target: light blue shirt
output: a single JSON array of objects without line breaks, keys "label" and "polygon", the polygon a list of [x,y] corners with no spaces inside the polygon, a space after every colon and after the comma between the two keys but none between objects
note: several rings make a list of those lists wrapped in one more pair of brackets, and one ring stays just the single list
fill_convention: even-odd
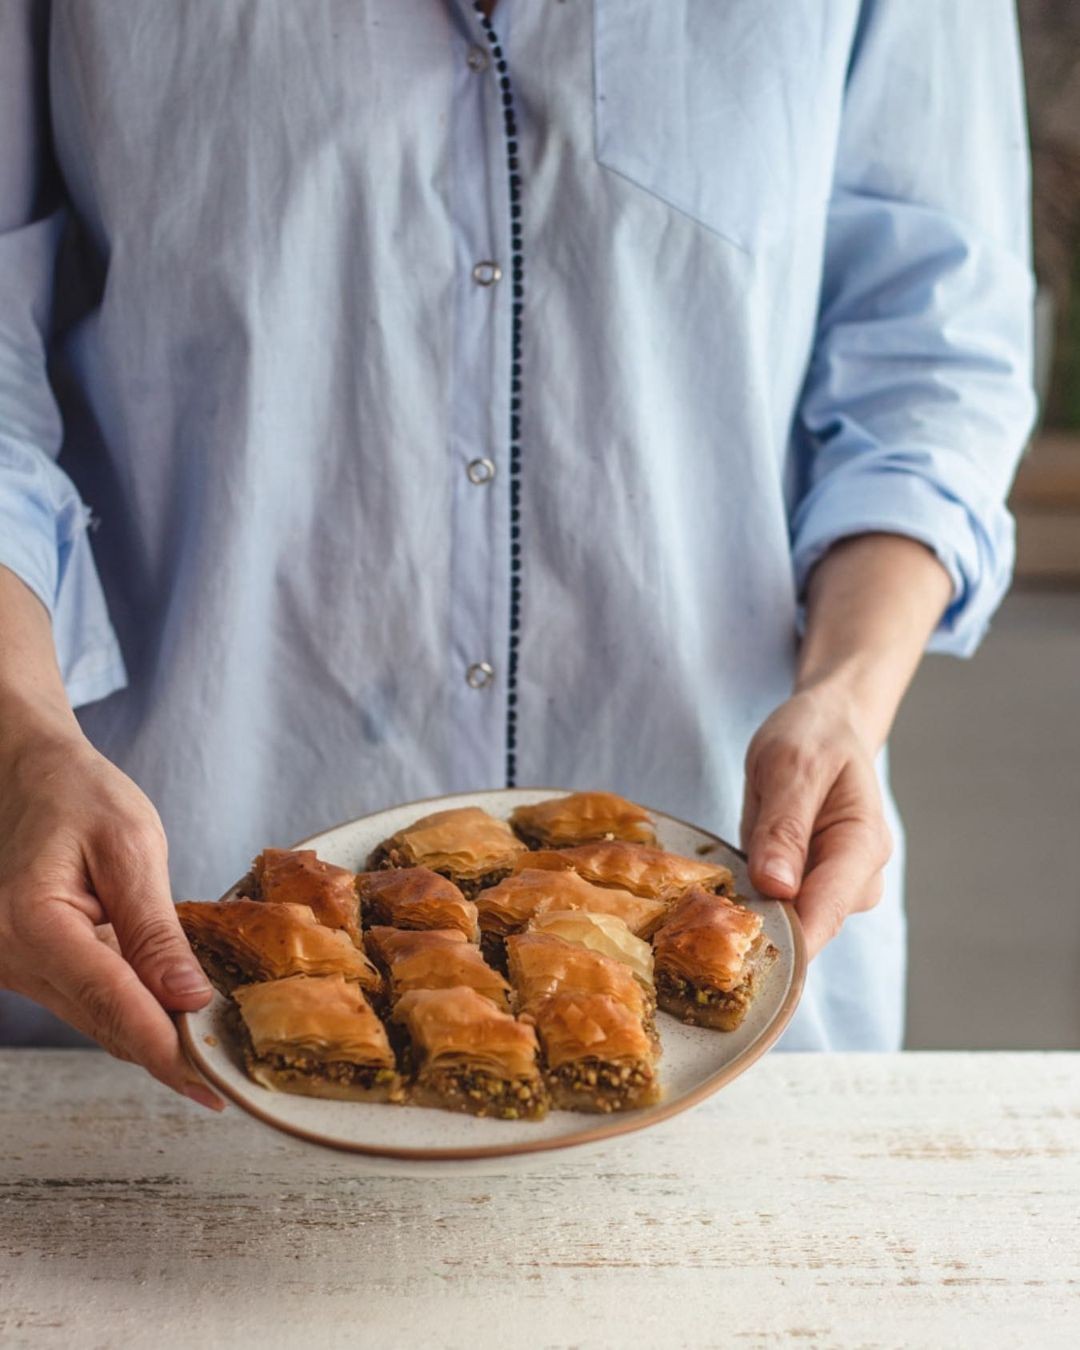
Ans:
[{"label": "light blue shirt", "polygon": [[[489,29],[468,4],[437,0],[176,0],[168,4],[54,0],[31,29],[25,0],[5,2],[0,27],[0,556],[51,609],[62,670],[88,735],[151,795],[168,829],[177,895],[217,895],[261,848],[401,800],[506,783],[606,787],[734,837],[749,736],[791,689],[800,591],[813,564],[841,536],[891,530],[926,542],[949,570],[955,593],[933,646],[962,655],[974,650],[1010,578],[1013,530],[1003,500],[1032,417],[1027,155],[1014,17],[1008,0],[502,0]],[[882,906],[853,920],[814,967],[789,1047],[890,1048],[901,1036],[904,941],[898,858]],[[35,68],[46,82],[50,117],[35,106]]]}]

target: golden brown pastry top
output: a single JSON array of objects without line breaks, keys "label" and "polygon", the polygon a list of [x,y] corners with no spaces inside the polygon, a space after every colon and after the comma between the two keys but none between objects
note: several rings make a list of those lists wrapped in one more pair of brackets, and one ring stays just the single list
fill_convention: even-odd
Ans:
[{"label": "golden brown pastry top", "polygon": [[466,986],[440,990],[413,990],[403,995],[394,1007],[394,1020],[403,1024],[426,1067],[440,1066],[482,1069],[506,1078],[536,1075],[537,1040],[533,1027],[499,1010],[486,998]]},{"label": "golden brown pastry top", "polygon": [[509,986],[506,980],[486,963],[477,948],[458,930],[410,931],[378,926],[369,930],[367,937],[370,952],[389,970],[392,997],[396,999],[411,989],[437,989],[468,986],[505,1010],[509,1005]]},{"label": "golden brown pastry top", "polygon": [[293,975],[326,975],[337,973],[370,989],[380,988],[381,978],[362,950],[355,947],[346,933],[321,925],[308,905],[284,903],[267,904],[246,899],[215,902],[180,902],[175,908],[188,939],[241,968],[252,981],[272,980]]},{"label": "golden brown pastry top", "polygon": [[695,884],[711,888],[721,885],[732,886],[733,878],[730,870],[722,865],[688,858],[645,845],[616,841],[602,841],[559,850],[544,850],[532,852],[515,864],[516,870],[536,868],[573,871],[595,884],[622,888],[636,895],[669,898]]},{"label": "golden brown pastry top", "polygon": [[260,899],[269,903],[296,903],[309,905],[321,924],[345,931],[358,943],[360,934],[359,907],[354,873],[318,859],[315,850],[290,850],[267,848],[253,861],[253,870]]},{"label": "golden brown pastry top", "polygon": [[622,919],[634,934],[649,934],[666,915],[668,902],[609,887],[603,887],[592,884],[573,871],[556,871],[540,869],[525,869],[506,878],[495,886],[479,892],[477,899],[481,928],[485,931],[502,934],[522,928],[537,914],[547,909],[580,910],[614,915]]},{"label": "golden brown pastry top", "polygon": [[493,817],[479,807],[462,807],[435,812],[418,820],[392,837],[385,846],[399,854],[406,865],[421,865],[467,880],[474,880],[493,872],[511,867],[515,859],[527,850],[506,823]]},{"label": "golden brown pastry top", "polygon": [[649,943],[633,935],[624,920],[614,915],[549,908],[545,905],[529,920],[529,930],[552,935],[594,951],[625,964],[644,987],[650,991],[653,986],[653,953]]},{"label": "golden brown pastry top", "polygon": [[479,933],[477,909],[473,902],[465,898],[453,882],[426,867],[418,866],[361,873],[357,878],[358,889],[369,921],[401,928],[420,929],[459,929],[471,942],[477,942]]},{"label": "golden brown pastry top", "polygon": [[763,921],[760,915],[699,888],[693,888],[675,905],[667,921],[657,932],[654,939],[656,969],[680,976],[693,983],[706,983],[726,992],[734,988],[744,979],[747,959],[753,945],[763,931]]},{"label": "golden brown pastry top", "polygon": [[510,821],[524,836],[546,847],[555,848],[605,839],[615,839],[654,845],[656,838],[652,819],[645,809],[613,793],[597,791],[583,791],[517,808],[511,815]]},{"label": "golden brown pastry top", "polygon": [[553,1070],[566,1063],[592,1058],[604,1061],[654,1061],[655,1048],[637,1015],[612,996],[600,993],[567,993],[554,995],[538,1006],[533,1014],[548,1067]]},{"label": "golden brown pastry top", "polygon": [[384,1027],[357,986],[336,975],[317,977],[298,976],[242,986],[233,992],[257,1056],[304,1054],[323,1061],[345,1061],[393,1068],[396,1062]]},{"label": "golden brown pastry top", "polygon": [[651,1011],[641,985],[627,966],[596,952],[557,937],[537,932],[527,932],[507,937],[508,969],[521,1012],[532,1011],[547,998],[558,993],[602,994],[611,996],[641,1019]]}]

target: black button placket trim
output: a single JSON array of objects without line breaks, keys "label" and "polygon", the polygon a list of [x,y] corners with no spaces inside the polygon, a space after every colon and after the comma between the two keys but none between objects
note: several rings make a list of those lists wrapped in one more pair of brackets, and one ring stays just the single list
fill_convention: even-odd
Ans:
[{"label": "black button placket trim", "polygon": [[506,687],[506,787],[514,787],[516,780],[517,756],[517,678],[520,632],[522,580],[520,531],[521,495],[521,386],[522,326],[524,307],[524,276],[521,195],[517,130],[512,87],[505,58],[494,27],[478,3],[475,8],[485,35],[494,65],[503,109],[509,193],[511,254],[510,281],[512,292],[510,416],[508,454],[510,513],[510,581],[509,634]]}]

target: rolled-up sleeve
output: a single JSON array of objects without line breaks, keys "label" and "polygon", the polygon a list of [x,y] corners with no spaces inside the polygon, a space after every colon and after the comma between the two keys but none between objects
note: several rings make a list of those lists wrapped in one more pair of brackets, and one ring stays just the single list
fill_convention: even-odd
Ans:
[{"label": "rolled-up sleeve", "polygon": [[90,514],[72,482],[56,463],[63,437],[61,419],[47,375],[47,349],[56,257],[64,224],[63,206],[41,210],[48,195],[47,121],[44,111],[43,9],[15,0],[0,12],[0,563],[16,574],[41,600],[51,615],[57,654],[67,691],[74,707],[103,697],[125,683],[124,667],[93,560],[88,533]]},{"label": "rolled-up sleeve", "polygon": [[800,407],[801,485],[792,516],[794,566],[801,596],[811,569],[834,542],[856,534],[879,531],[910,536],[931,548],[953,579],[953,599],[930,643],[932,649],[968,656],[974,651],[1011,579],[1015,537],[1005,498],[1034,416],[1031,363],[1033,281],[1030,263],[1028,154],[1015,15],[1010,0],[868,0],[863,7],[849,76],[826,239],[826,255],[815,347]]}]

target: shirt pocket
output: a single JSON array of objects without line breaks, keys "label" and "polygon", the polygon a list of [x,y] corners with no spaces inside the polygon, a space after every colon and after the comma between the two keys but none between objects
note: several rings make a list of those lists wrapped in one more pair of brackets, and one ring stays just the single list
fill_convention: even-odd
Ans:
[{"label": "shirt pocket", "polygon": [[835,7],[811,0],[594,0],[595,148],[597,161],[748,253],[796,228],[801,213],[827,200],[852,23],[837,23]]}]

